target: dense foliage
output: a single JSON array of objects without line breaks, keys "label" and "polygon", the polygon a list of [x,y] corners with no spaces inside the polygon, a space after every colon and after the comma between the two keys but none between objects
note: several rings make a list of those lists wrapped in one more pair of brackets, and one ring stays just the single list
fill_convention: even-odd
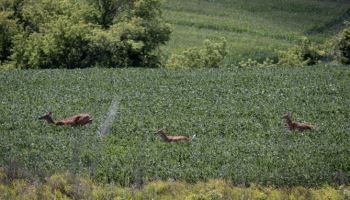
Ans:
[{"label": "dense foliage", "polygon": [[8,12],[0,12],[0,64],[8,59],[11,54],[11,50],[13,43],[13,36],[17,34],[19,30],[18,31],[19,28],[15,20],[7,18],[12,14]]},{"label": "dense foliage", "polygon": [[138,0],[134,1],[118,0],[75,0],[62,1],[40,0],[36,1],[6,0],[0,4],[0,14],[1,44],[1,61],[6,61],[18,68],[81,68],[93,66],[117,67],[134,66],[142,66],[153,67],[159,65],[159,46],[169,40],[170,29],[161,19],[160,0]]},{"label": "dense foliage", "polygon": [[223,62],[226,55],[227,54],[226,41],[223,37],[220,42],[213,42],[209,40],[205,40],[203,47],[196,47],[190,48],[178,55],[176,54],[171,56],[168,60],[166,64],[166,68],[218,68],[223,65]]},{"label": "dense foliage", "polygon": [[303,38],[300,43],[300,44],[294,47],[287,50],[282,50],[278,51],[278,61],[277,65],[280,66],[295,66],[312,65],[317,64],[317,63],[325,53],[325,52],[320,49],[320,47],[318,47],[307,38]]},{"label": "dense foliage", "polygon": [[[0,147],[0,163],[10,169],[20,169],[21,174],[27,177],[46,177],[53,173],[67,170],[80,174],[88,173],[96,180],[118,183],[124,185],[157,179],[167,180],[169,178],[192,182],[213,178],[220,178],[231,180],[236,184],[252,183],[282,186],[296,185],[311,186],[334,183],[334,176],[340,169],[344,176],[349,178],[350,166],[349,108],[350,91],[349,78],[350,72],[347,66],[319,66],[313,67],[288,68],[222,69],[173,70],[157,69],[131,69],[39,70],[24,70],[0,71],[0,130],[1,134]],[[86,126],[75,128],[50,125],[35,118],[48,111],[52,111],[54,119],[58,119],[82,112],[86,112],[93,116],[93,123]],[[294,120],[310,122],[316,126],[318,130],[301,133],[287,130],[280,116],[287,111],[294,111]],[[170,135],[197,135],[191,143],[163,143],[155,131],[163,126]],[[108,135],[102,137],[96,133],[100,126],[105,121],[111,102],[116,99],[116,115]]]},{"label": "dense foliage", "polygon": [[341,63],[346,64],[350,64],[350,27],[346,28],[341,32],[341,33],[337,41],[336,48],[337,54],[339,59]]}]

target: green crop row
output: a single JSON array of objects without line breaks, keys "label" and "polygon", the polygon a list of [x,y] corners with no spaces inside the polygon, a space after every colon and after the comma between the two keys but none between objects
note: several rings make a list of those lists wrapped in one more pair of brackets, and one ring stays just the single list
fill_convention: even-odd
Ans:
[{"label": "green crop row", "polygon": [[[43,178],[54,173],[67,170],[79,174],[88,174],[98,181],[113,182],[124,185],[158,179],[163,180],[170,178],[191,182],[216,178],[229,180],[236,184],[253,183],[264,185],[289,186],[293,185],[314,186],[335,183],[334,176],[339,171],[345,179],[350,174],[350,139],[349,135],[350,101],[350,72],[347,66],[318,66],[311,67],[272,69],[166,70],[160,69],[124,69],[52,70],[0,71],[0,134],[0,164],[10,170],[16,170],[27,176]],[[93,123],[82,127],[53,126],[35,118],[48,111],[53,112],[53,118],[58,119],[82,112],[88,112],[93,118]],[[297,132],[287,130],[281,118],[281,114],[288,111],[294,112],[293,119],[300,121],[306,121],[315,125],[317,129],[313,131]],[[157,129],[163,127],[171,135],[197,135],[192,142],[165,143],[155,134]],[[106,135],[100,136],[98,129],[105,121],[113,99],[117,102],[114,120]]]}]

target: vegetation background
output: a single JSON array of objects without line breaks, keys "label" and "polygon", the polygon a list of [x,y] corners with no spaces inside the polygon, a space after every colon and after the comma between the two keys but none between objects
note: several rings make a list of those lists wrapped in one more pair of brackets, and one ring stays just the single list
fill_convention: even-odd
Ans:
[{"label": "vegetation background", "polygon": [[218,39],[221,37],[225,37],[227,41],[228,55],[226,56],[225,63],[230,64],[251,58],[262,61],[267,57],[273,58],[276,57],[276,50],[282,50],[299,44],[303,37],[308,37],[314,42],[320,44],[324,43],[341,30],[344,26],[344,21],[350,19],[349,3],[345,0],[336,1],[292,0],[294,1],[282,0],[268,0],[263,3],[258,0],[216,0],[212,1],[192,0],[185,1],[179,0],[167,1],[163,6],[164,10],[163,15],[167,22],[171,24],[173,32],[169,43],[163,47],[166,53],[181,52],[187,48],[200,45],[206,39]]}]

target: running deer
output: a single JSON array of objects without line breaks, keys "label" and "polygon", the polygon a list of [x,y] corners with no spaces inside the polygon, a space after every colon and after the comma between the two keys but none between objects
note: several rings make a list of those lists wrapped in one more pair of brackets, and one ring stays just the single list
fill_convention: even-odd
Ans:
[{"label": "running deer", "polygon": [[75,126],[84,125],[92,122],[92,120],[89,114],[81,113],[61,120],[55,121],[53,120],[51,111],[50,113],[49,111],[48,113],[38,118],[40,120],[46,120],[49,124],[62,125],[68,125]]},{"label": "running deer", "polygon": [[170,143],[170,142],[185,141],[192,141],[192,139],[196,136],[194,135],[193,137],[187,136],[167,136],[164,129],[162,128],[163,129],[159,129],[157,132],[163,140],[164,141]]},{"label": "running deer", "polygon": [[287,125],[290,130],[294,130],[296,129],[300,131],[303,131],[308,129],[311,130],[316,128],[312,125],[304,123],[294,121],[291,119],[292,113],[290,112],[285,113],[282,117],[282,118],[286,120]]}]

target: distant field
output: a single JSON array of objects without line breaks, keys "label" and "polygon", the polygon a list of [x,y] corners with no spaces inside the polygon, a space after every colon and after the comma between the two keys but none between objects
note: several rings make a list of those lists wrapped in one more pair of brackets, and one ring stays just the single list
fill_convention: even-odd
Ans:
[{"label": "distant field", "polygon": [[163,14],[167,22],[171,24],[173,28],[173,32],[170,43],[164,47],[166,54],[180,52],[189,47],[200,45],[205,38],[214,39],[220,37],[225,37],[228,41],[229,54],[226,60],[227,63],[235,63],[243,59],[250,58],[260,59],[266,57],[273,57],[275,49],[284,49],[297,43],[301,37],[306,36],[317,42],[323,42],[338,31],[343,21],[343,17],[350,17],[344,14],[350,9],[349,1],[345,0],[336,1],[328,0],[317,1],[315,0],[265,0],[267,1],[256,0],[167,0],[164,5],[164,9]]},{"label": "distant field", "polygon": [[[54,172],[69,170],[76,173],[88,173],[98,180],[126,184],[140,181],[140,176],[148,180],[172,178],[191,182],[211,178],[222,178],[232,180],[235,184],[254,182],[259,184],[285,186],[293,185],[314,186],[331,183],[336,170],[343,170],[348,176],[350,172],[350,123],[350,68],[343,66],[316,66],[299,68],[194,70],[128,69],[47,70],[0,71],[0,134],[0,165],[11,163],[27,170],[34,176],[46,176]],[[54,127],[36,119],[39,115],[52,110],[56,119],[82,112],[90,113],[94,120],[92,124],[80,128],[62,127]],[[295,119],[315,124],[318,130],[301,133],[286,130],[280,118],[281,114],[286,111],[293,111]],[[154,132],[163,126],[171,134],[197,135],[192,143],[164,144]],[[97,133],[98,128],[103,122],[113,99],[117,100],[117,114],[108,136],[101,137]]]}]

